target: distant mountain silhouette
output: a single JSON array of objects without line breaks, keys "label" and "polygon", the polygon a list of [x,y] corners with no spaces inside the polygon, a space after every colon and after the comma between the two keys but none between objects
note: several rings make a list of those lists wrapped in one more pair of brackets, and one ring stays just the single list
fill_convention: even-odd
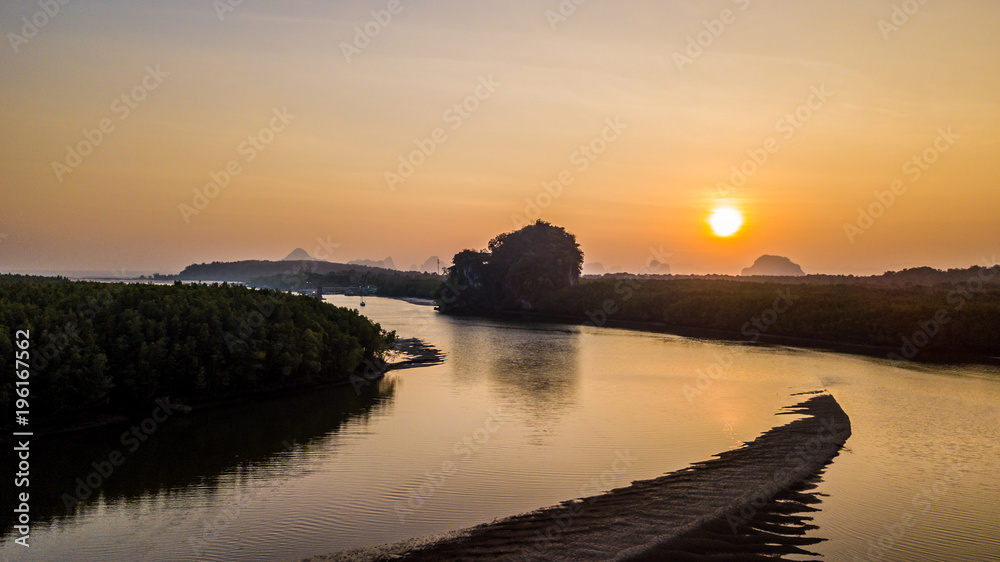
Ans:
[{"label": "distant mountain silhouette", "polygon": [[311,257],[303,248],[297,248],[287,256],[280,261],[324,261]]},{"label": "distant mountain silhouette", "polygon": [[349,265],[357,265],[393,270],[397,269],[391,257],[388,257],[380,261],[366,259],[362,260],[353,260],[348,262]]},{"label": "distant mountain silhouette", "polygon": [[647,267],[650,273],[659,274],[669,274],[671,270],[670,269],[670,264],[653,259],[649,263]]},{"label": "distant mountain silhouette", "polygon": [[417,267],[418,271],[434,273],[438,273],[438,266],[439,260],[440,262],[440,267],[443,269],[448,266],[448,260],[442,261],[441,262],[439,256],[430,256],[421,266]]},{"label": "distant mountain silhouette", "polygon": [[582,275],[602,275],[608,272],[603,264],[599,262],[585,263],[582,270]]},{"label": "distant mountain silhouette", "polygon": [[279,275],[302,275],[313,274],[324,275],[352,271],[361,273],[370,272],[374,274],[389,271],[385,269],[370,267],[363,265],[352,265],[314,260],[276,261],[247,260],[236,262],[218,262],[194,264],[188,266],[176,276],[177,279],[210,281],[249,282],[255,278]]},{"label": "distant mountain silhouette", "polygon": [[806,276],[801,267],[785,257],[768,255],[763,255],[755,261],[751,267],[743,269],[741,275],[744,276]]}]

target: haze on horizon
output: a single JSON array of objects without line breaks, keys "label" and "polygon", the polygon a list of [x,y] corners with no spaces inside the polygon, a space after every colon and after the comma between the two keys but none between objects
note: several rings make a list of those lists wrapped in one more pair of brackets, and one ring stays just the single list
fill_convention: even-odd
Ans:
[{"label": "haze on horizon", "polygon": [[[0,3],[0,113],[6,130],[0,142],[0,271],[109,270],[176,272],[193,262],[281,258],[297,247],[337,262],[391,256],[400,267],[485,244],[536,215],[575,233],[588,261],[636,272],[661,247],[674,273],[737,273],[763,254],[787,256],[810,273],[875,273],[912,266],[969,267],[1000,255],[1000,194],[996,157],[1000,152],[1000,4],[987,0],[954,3],[881,0],[872,2],[643,1],[445,2],[261,3],[195,0],[151,4],[118,0],[101,3],[70,2],[48,16],[39,2]],[[714,236],[707,219],[721,208],[735,208],[746,221],[732,237]],[[213,181],[228,184],[202,208],[194,193]],[[859,224],[859,208],[875,210],[878,216]]]}]

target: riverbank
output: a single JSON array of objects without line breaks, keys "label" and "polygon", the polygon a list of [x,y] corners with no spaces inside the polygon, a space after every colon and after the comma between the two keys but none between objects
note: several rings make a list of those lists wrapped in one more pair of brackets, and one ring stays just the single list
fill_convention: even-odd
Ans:
[{"label": "riverbank", "polygon": [[[230,285],[57,282],[45,279],[0,275],[0,325],[18,329],[22,369],[30,372],[31,401],[30,418],[32,430],[96,421],[100,413],[128,417],[149,415],[155,398],[168,397],[193,406],[243,394],[272,393],[345,380],[365,361],[377,361],[391,346],[393,336],[354,310],[329,305],[314,298]],[[14,422],[15,396],[11,379],[0,393],[0,411],[5,413],[3,424]],[[0,338],[0,356],[14,357],[14,338]]]},{"label": "riverbank", "polygon": [[[238,394],[195,404],[191,406],[181,403],[172,403],[175,411],[185,415],[192,413],[237,406],[243,404],[271,400],[313,392],[325,388],[349,386],[358,384],[358,376],[362,376],[367,385],[382,378],[390,371],[435,365],[444,362],[444,355],[439,349],[417,338],[405,338],[394,341],[390,359],[386,362],[374,362],[359,375],[343,381],[324,383],[303,387]],[[69,425],[45,427],[34,430],[34,435],[39,438],[99,429],[128,422],[133,419],[123,415],[101,415],[98,419]],[[0,436],[0,443],[13,442],[13,437],[6,433]]]},{"label": "riverbank", "polygon": [[427,298],[411,297],[398,297],[395,296],[391,297],[386,297],[398,300],[421,306],[436,306],[436,302],[432,299]]},{"label": "riverbank", "polygon": [[[774,428],[741,447],[656,479],[634,482],[627,487],[456,532],[308,558],[312,561],[449,560],[480,558],[495,560],[533,559],[546,560],[655,560],[699,556],[760,556],[804,551],[800,548],[816,541],[799,536],[808,519],[794,513],[809,511],[818,500],[806,493],[826,465],[837,455],[851,433],[850,419],[831,395],[821,393],[780,412],[804,417]],[[780,533],[782,525],[799,526],[800,532]]]},{"label": "riverbank", "polygon": [[880,356],[898,362],[947,362],[1000,363],[1000,325],[995,321],[1000,314],[1000,283],[993,275],[970,276],[965,283],[932,286],[876,286],[799,284],[795,285],[750,281],[686,279],[633,278],[583,281],[529,299],[500,291],[463,291],[441,310],[455,314],[479,314],[525,319],[550,317],[562,321],[612,327],[637,327],[683,334],[706,334],[710,337],[801,346]]},{"label": "riverbank", "polygon": [[[669,334],[692,338],[794,347],[806,349],[829,351],[893,360],[902,363],[1000,365],[1000,357],[963,353],[943,353],[930,350],[920,350],[914,357],[902,361],[895,358],[901,355],[901,348],[822,339],[763,333],[758,333],[748,336],[739,331],[677,325],[658,322],[645,322],[607,318],[598,327],[603,327]],[[529,311],[512,311],[489,314],[481,316],[501,319],[552,324],[595,325],[593,321],[583,316],[533,312]]]}]

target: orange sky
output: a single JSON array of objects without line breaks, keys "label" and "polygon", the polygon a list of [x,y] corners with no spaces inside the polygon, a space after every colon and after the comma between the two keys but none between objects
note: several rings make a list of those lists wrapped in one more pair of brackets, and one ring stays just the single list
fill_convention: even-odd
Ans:
[{"label": "orange sky", "polygon": [[[636,271],[654,248],[663,248],[675,273],[737,273],[762,253],[786,255],[809,272],[871,273],[911,266],[965,267],[1000,255],[1000,110],[1000,5],[993,0],[953,2],[759,2],[755,0],[586,2],[569,12],[570,1],[413,2],[409,1],[243,3],[220,15],[211,1],[71,3],[49,16],[37,2],[5,2],[0,13],[0,118],[0,271],[61,270],[177,271],[195,261],[281,258],[297,246],[314,253],[325,240],[331,261],[392,256],[401,269],[469,247],[482,248],[491,237],[537,215],[576,234],[589,262]],[[739,234],[726,240],[712,236],[705,221],[712,209],[725,204],[740,208],[748,221]],[[194,190],[203,190],[229,166],[231,178],[215,197],[200,200]],[[751,172],[741,185],[726,187],[736,166]],[[859,206],[879,215],[859,222]]]}]

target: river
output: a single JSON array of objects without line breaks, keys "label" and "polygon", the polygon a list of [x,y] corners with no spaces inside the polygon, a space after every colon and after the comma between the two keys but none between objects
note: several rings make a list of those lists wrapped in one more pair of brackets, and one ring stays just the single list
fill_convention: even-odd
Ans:
[{"label": "river", "polygon": [[[775,413],[799,400],[794,394],[827,389],[852,419],[853,437],[826,471],[817,491],[824,494],[811,535],[828,540],[808,548],[830,560],[992,559],[1000,552],[1000,484],[995,473],[1000,454],[1000,373],[996,368],[973,366],[895,368],[886,361],[834,353],[710,341],[613,329],[445,317],[428,308],[390,299],[370,298],[362,312],[404,337],[418,337],[445,352],[443,364],[394,372],[378,383],[291,395],[219,410],[171,416],[133,451],[121,444],[121,427],[42,439],[32,447],[32,526],[30,551],[14,544],[9,531],[0,549],[3,560],[237,560],[290,559],[462,528],[662,475],[735,447],[790,419]],[[88,500],[67,510],[61,498],[85,482],[118,449],[125,461],[104,477]],[[332,295],[326,301],[356,308],[359,299]]]}]

